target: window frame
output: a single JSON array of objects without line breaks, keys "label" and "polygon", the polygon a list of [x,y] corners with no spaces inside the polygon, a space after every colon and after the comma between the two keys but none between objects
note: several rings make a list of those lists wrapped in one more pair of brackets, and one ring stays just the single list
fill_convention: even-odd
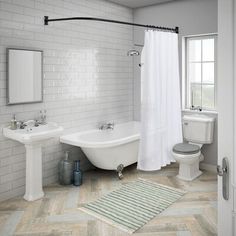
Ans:
[{"label": "window frame", "polygon": [[[217,60],[217,33],[212,33],[210,34],[193,35],[185,36],[182,39],[182,108],[185,110],[190,110],[191,106],[190,101],[191,101],[189,93],[190,93],[189,88],[189,75],[188,77],[189,67],[189,46],[188,41],[192,39],[207,39],[214,38],[214,106],[215,104],[214,109],[212,109],[205,107],[201,107],[202,111],[206,111],[213,112],[217,111]],[[201,54],[201,60],[200,62],[202,66],[202,52]],[[201,69],[201,77],[202,79],[202,74],[203,72]],[[202,46],[201,49],[202,51]]]}]

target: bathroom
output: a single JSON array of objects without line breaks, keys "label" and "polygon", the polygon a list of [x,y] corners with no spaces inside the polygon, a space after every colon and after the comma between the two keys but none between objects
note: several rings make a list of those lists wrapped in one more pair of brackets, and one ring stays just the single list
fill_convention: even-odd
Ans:
[{"label": "bathroom", "polygon": [[[127,235],[131,233],[139,235],[224,235],[235,235],[234,227],[235,223],[233,199],[234,184],[233,159],[234,114],[233,95],[233,32],[233,0],[149,0],[145,1],[129,0],[1,0],[0,4],[0,197],[0,235]],[[140,134],[141,110],[141,70],[145,70],[145,63],[142,59],[145,46],[145,32],[158,32],[170,33],[176,37],[178,55],[175,62],[179,70],[177,78],[180,107],[177,113],[183,118],[199,115],[206,118],[210,124],[211,136],[198,151],[205,157],[195,165],[204,173],[188,180],[179,178],[179,161],[171,160],[171,164],[167,164],[157,170],[144,171],[141,167],[137,168]],[[109,220],[85,208],[86,204],[91,203],[124,187],[131,186],[136,181],[143,186],[146,180],[149,185],[155,184],[176,191],[170,198],[179,197],[161,211],[151,216],[152,209],[145,209],[147,220],[138,222],[138,215],[133,223],[137,228],[131,230],[121,222],[117,225],[114,218]],[[207,73],[213,75],[213,79],[208,86],[214,87],[209,96],[211,100],[210,108],[202,106],[198,107],[198,92],[189,91],[188,64],[188,51],[191,40],[199,41],[214,40],[214,61],[214,70]],[[16,95],[11,96],[10,84],[17,91],[20,85],[24,88],[25,94],[30,90],[20,82],[10,83],[14,70],[11,61],[11,53],[29,52],[39,54],[39,62],[38,79],[43,82],[37,84],[38,99],[27,102],[17,101]],[[60,185],[59,180],[59,165],[64,158],[67,151],[71,163],[78,160],[83,174],[82,186]],[[15,133],[20,130],[21,121],[26,130],[30,133],[32,120],[39,122],[39,126],[33,128],[51,129],[51,136],[36,145],[30,145],[24,137],[20,139]],[[118,129],[122,126],[125,132],[132,134],[128,141],[133,143],[133,147],[119,150],[121,143],[127,142],[127,137],[123,140],[113,141],[113,134],[121,135]],[[107,132],[108,143],[106,147],[113,152],[94,152],[98,144],[97,133]],[[94,161],[93,156],[110,160],[105,167]],[[87,19],[54,21],[55,18],[83,17]],[[15,131],[7,127],[16,121],[19,126]],[[172,30],[156,30],[149,26],[166,27]],[[93,138],[93,144],[81,139],[85,134],[89,141]],[[139,202],[144,200],[147,195],[140,195]],[[129,50],[135,50],[135,55],[130,56]],[[230,165],[226,162],[221,160],[226,156]],[[112,143],[119,148],[113,150]],[[229,179],[227,168],[231,168]],[[145,27],[134,26],[133,22]],[[184,120],[178,123],[182,128]],[[130,122],[132,127],[124,126]],[[81,140],[73,140],[78,138],[80,132]]]}]

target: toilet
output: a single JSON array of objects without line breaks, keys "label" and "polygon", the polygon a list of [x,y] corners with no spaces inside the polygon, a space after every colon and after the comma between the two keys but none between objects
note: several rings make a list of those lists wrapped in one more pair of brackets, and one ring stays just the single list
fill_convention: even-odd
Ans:
[{"label": "toilet", "polygon": [[172,153],[174,158],[179,164],[179,174],[176,176],[180,179],[190,181],[192,181],[203,173],[199,169],[199,163],[204,160],[204,156],[202,155],[201,150],[202,145],[207,144],[211,144],[213,141],[214,122],[214,118],[204,115],[192,114],[194,115],[184,115],[182,119],[183,121],[183,132],[184,142],[176,144],[172,149]]}]

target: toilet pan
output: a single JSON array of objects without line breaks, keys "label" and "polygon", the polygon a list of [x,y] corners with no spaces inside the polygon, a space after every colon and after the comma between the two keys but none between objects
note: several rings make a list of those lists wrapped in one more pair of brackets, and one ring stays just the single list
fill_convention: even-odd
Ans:
[{"label": "toilet pan", "polygon": [[179,173],[177,177],[184,180],[191,181],[201,175],[202,173],[199,169],[199,162],[203,160],[204,158],[202,154],[201,155],[201,150],[199,146],[194,144],[184,143],[178,143],[180,144],[176,144],[173,148],[172,153],[175,159],[179,164]]}]

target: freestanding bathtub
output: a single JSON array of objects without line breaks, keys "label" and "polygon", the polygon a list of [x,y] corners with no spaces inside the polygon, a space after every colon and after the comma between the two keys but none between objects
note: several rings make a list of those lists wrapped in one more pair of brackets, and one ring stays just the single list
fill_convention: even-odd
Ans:
[{"label": "freestanding bathtub", "polygon": [[137,162],[139,144],[140,134],[140,123],[133,121],[127,123],[119,124],[115,125],[113,130],[110,129],[106,130],[101,130],[97,129],[65,135],[60,137],[60,142],[80,147],[91,162],[95,166],[102,169],[111,170],[117,170],[119,177],[122,177],[122,168]]}]

